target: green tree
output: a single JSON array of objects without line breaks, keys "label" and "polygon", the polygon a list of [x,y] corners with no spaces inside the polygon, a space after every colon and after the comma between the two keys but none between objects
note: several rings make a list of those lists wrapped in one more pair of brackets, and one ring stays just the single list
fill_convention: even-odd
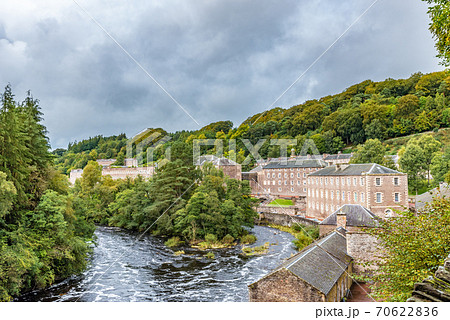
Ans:
[{"label": "green tree", "polygon": [[352,158],[350,163],[371,163],[384,164],[386,149],[381,142],[377,139],[369,139],[363,144],[358,146],[356,152]]},{"label": "green tree", "polygon": [[87,165],[83,170],[81,182],[82,188],[83,191],[87,193],[93,189],[95,185],[101,181],[102,171],[102,167],[95,161],[89,161]]},{"label": "green tree", "polygon": [[446,198],[435,198],[431,204],[426,206],[424,210],[418,213],[409,211],[399,212],[397,217],[380,221],[380,228],[372,228],[371,232],[378,238],[380,250],[377,263],[380,267],[371,279],[374,283],[372,290],[375,297],[386,301],[404,301],[411,296],[414,284],[433,274],[444,261],[450,251],[450,201]]},{"label": "green tree", "polygon": [[13,183],[7,180],[7,178],[6,174],[0,171],[0,221],[4,216],[8,214],[12,207],[16,194],[17,193]]},{"label": "green tree", "polygon": [[428,11],[431,21],[429,28],[436,42],[436,48],[438,52],[438,57],[442,59],[442,63],[445,67],[450,65],[450,53],[449,49],[450,43],[450,5],[448,1],[444,0],[425,0],[430,6]]}]

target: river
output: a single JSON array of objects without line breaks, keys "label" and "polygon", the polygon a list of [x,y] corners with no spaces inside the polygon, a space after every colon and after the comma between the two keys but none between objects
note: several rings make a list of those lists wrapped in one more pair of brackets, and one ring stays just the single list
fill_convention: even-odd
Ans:
[{"label": "river", "polygon": [[[293,236],[265,226],[255,226],[251,231],[259,240],[252,246],[261,245],[268,241],[271,245],[267,255],[247,257],[241,254],[240,247],[213,250],[216,259],[204,258],[205,251],[186,247],[173,250],[164,246],[162,239],[146,235],[136,242],[137,234],[117,228],[99,227],[96,231],[97,245],[94,249],[89,266],[83,274],[69,278],[44,290],[31,292],[20,297],[15,301],[176,301],[204,302],[209,301],[249,301],[247,285],[257,280],[272,270],[292,254],[296,252],[292,244]],[[182,249],[186,252],[182,255],[175,256],[174,251]],[[120,257],[116,263],[111,264]]]}]

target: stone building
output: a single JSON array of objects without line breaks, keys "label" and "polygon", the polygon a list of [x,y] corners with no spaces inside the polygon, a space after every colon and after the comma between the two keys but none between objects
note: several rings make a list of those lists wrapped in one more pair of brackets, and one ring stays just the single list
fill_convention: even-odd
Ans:
[{"label": "stone building", "polygon": [[359,204],[345,204],[331,214],[319,224],[320,237],[340,227],[346,229],[347,249],[347,254],[351,256],[354,260],[353,267],[354,274],[360,274],[369,272],[373,270],[376,266],[367,267],[365,263],[372,261],[376,258],[379,242],[375,236],[368,233],[366,228],[374,228],[379,227],[380,218]]},{"label": "stone building", "polygon": [[340,164],[327,167],[309,174],[307,180],[307,203],[306,212],[307,216],[322,220],[341,206],[345,204],[359,204],[365,207],[380,217],[389,217],[393,215],[395,210],[401,210],[408,207],[408,183],[406,174],[374,163],[369,164]]},{"label": "stone building", "polygon": [[226,176],[230,177],[230,178],[238,180],[242,180],[242,174],[241,165],[227,158],[223,157],[220,158],[216,156],[212,155],[204,155],[199,157],[195,164],[198,166],[202,166],[206,163],[211,163],[218,169],[222,170]]},{"label": "stone building", "polygon": [[249,187],[250,185],[252,195],[257,196],[267,196],[267,192],[266,194],[260,182],[263,169],[263,167],[259,165],[258,166],[248,172],[242,172],[242,180],[246,180],[249,181]]},{"label": "stone building", "polygon": [[302,159],[298,159],[292,160],[287,160],[271,161],[263,167],[261,172],[258,176],[258,183],[263,189],[265,194],[269,194],[273,196],[286,197],[305,197],[307,193],[307,175],[315,172],[320,169],[326,167],[326,163],[322,160],[318,159],[310,159],[306,158]]},{"label": "stone building", "polygon": [[323,154],[323,159],[327,164],[328,165],[344,164],[348,164],[350,161],[353,155],[352,153],[348,154],[343,154],[340,152],[337,153],[339,154]]},{"label": "stone building", "polygon": [[344,235],[337,231],[333,231],[328,235],[310,245],[294,256],[290,258],[272,272],[255,282],[249,285],[249,291],[250,301],[255,302],[304,302],[308,301],[319,302],[327,302],[340,301],[346,297],[352,284],[352,280],[350,276],[352,272],[352,258],[346,253],[346,239]]}]

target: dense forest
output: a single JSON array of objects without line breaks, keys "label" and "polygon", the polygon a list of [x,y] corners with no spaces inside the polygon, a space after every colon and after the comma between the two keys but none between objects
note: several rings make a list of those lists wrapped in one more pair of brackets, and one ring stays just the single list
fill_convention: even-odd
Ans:
[{"label": "dense forest", "polygon": [[95,227],[73,203],[73,198],[69,193],[69,187],[67,177],[61,174],[53,165],[53,157],[49,150],[49,145],[45,127],[41,124],[42,118],[38,101],[29,93],[25,100],[19,103],[15,101],[9,84],[1,96],[0,125],[0,301],[8,301],[22,292],[46,287],[54,282],[84,270]]}]

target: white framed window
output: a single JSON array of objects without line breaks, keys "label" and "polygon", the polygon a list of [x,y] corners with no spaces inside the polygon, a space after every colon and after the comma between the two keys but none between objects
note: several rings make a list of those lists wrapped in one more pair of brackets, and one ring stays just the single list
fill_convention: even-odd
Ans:
[{"label": "white framed window", "polygon": [[291,188],[291,192],[294,192],[294,188],[292,186]]},{"label": "white framed window", "polygon": [[339,186],[339,178],[336,178],[336,185]]},{"label": "white framed window", "polygon": [[278,173],[278,178],[281,178],[282,175],[280,174],[282,173]]},{"label": "white framed window", "polygon": [[297,178],[300,178],[300,172],[297,173]]},{"label": "white framed window", "polygon": [[350,186],[351,185],[351,181],[350,177],[347,177],[347,185]]},{"label": "white framed window", "polygon": [[291,185],[294,185],[294,181],[292,179],[290,182]]},{"label": "white framed window", "polygon": [[306,185],[306,181],[304,179],[303,184],[304,185]]},{"label": "white framed window", "polygon": [[327,203],[326,206],[326,212],[328,212],[329,208]]},{"label": "white framed window", "polygon": [[287,185],[288,184],[286,179],[284,182],[284,185]]},{"label": "white framed window", "polygon": [[381,178],[379,177],[378,176],[375,180],[375,185],[377,186],[381,186]]},{"label": "white framed window", "polygon": [[278,185],[281,185],[282,183],[282,181],[280,179],[278,182]]},{"label": "white framed window", "polygon": [[331,212],[332,212],[336,211],[334,209],[334,205],[331,205]]},{"label": "white framed window", "polygon": [[360,181],[361,186],[365,185],[364,184],[364,178],[362,177],[361,176]]},{"label": "white framed window", "polygon": [[357,179],[355,176],[353,179],[353,184],[355,187],[357,183]]},{"label": "white framed window", "polygon": [[325,190],[325,198],[328,199],[328,190]]},{"label": "white framed window", "polygon": [[284,178],[287,178],[288,176],[288,174],[286,173],[284,173]]},{"label": "white framed window", "polygon": [[332,186],[334,182],[334,178],[331,177],[330,179],[330,183]]},{"label": "white framed window", "polygon": [[320,184],[323,185],[323,178],[321,176],[320,180]]},{"label": "white framed window", "polygon": [[357,192],[354,192],[354,201],[357,202],[358,200],[358,196]]},{"label": "white framed window", "polygon": [[393,182],[395,186],[398,186],[399,184],[399,178],[398,177],[394,177]]},{"label": "white framed window", "polygon": [[382,194],[381,192],[377,192],[376,195],[376,201],[377,203],[381,203],[382,201]]},{"label": "white framed window", "polygon": [[306,192],[306,190],[308,189],[304,188],[303,187],[303,192],[307,193]]},{"label": "white framed window", "polygon": [[345,201],[345,191],[342,191],[342,201]]},{"label": "white framed window", "polygon": [[291,173],[290,176],[292,178],[294,178],[294,173]]},{"label": "white framed window", "polygon": [[[297,180],[297,185],[300,185],[300,180]],[[305,183],[306,185],[306,181],[304,181]]]},{"label": "white framed window", "polygon": [[341,179],[341,183],[344,187],[345,183],[345,179],[343,176]]},{"label": "white framed window", "polygon": [[400,202],[400,193],[394,193],[394,201],[396,202]]},{"label": "white framed window", "polygon": [[328,185],[328,178],[325,178],[325,185]]},{"label": "white framed window", "polygon": [[306,174],[307,173],[303,172],[303,177],[306,178]]},{"label": "white framed window", "polygon": [[273,180],[272,183],[272,185],[275,185],[275,180]]},{"label": "white framed window", "polygon": [[361,196],[361,202],[364,202],[364,194],[362,191]]},{"label": "white framed window", "polygon": [[310,191],[310,190],[309,188],[307,192],[308,196],[309,198],[311,196]]},{"label": "white framed window", "polygon": [[323,190],[320,190],[320,197],[323,198]]},{"label": "white framed window", "polygon": [[267,176],[268,180],[270,177],[270,173],[268,173]]},{"label": "white framed window", "polygon": [[351,200],[351,194],[349,190],[347,193],[348,202],[349,201]]},{"label": "white framed window", "polygon": [[316,189],[316,196],[318,199],[319,195],[319,191],[320,190]]},{"label": "white framed window", "polygon": [[334,191],[331,191],[331,199],[334,199]]},{"label": "white framed window", "polygon": [[280,188],[279,186],[278,191],[280,191],[281,193],[282,189],[281,186]]}]

